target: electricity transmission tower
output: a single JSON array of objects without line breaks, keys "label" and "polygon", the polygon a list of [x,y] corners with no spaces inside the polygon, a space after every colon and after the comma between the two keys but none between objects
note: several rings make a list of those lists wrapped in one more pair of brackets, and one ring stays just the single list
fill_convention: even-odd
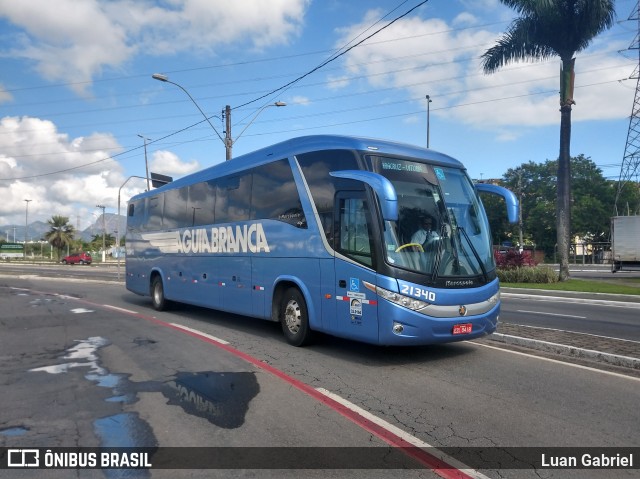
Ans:
[{"label": "electricity transmission tower", "polygon": [[[636,88],[624,154],[618,183],[618,187],[615,199],[614,213],[617,217],[619,210],[624,210],[625,205],[618,205],[622,190],[627,183],[632,183],[635,176],[635,184],[637,184],[640,165],[640,1],[638,1],[628,20],[637,22],[637,31],[634,39],[629,47],[629,50],[636,50],[638,54],[638,63],[629,79],[637,79]],[[630,214],[629,205],[626,205],[627,214]],[[636,213],[640,205],[635,205],[634,210]]]}]

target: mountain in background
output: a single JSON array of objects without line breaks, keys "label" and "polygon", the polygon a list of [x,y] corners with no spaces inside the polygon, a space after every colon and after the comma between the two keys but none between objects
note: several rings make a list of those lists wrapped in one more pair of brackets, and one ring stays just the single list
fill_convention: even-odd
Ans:
[{"label": "mountain in background", "polygon": [[[0,226],[0,238],[9,242],[16,242],[20,243],[24,242],[25,234],[25,224],[20,225],[6,225]],[[105,213],[104,217],[106,228],[106,233],[115,237],[118,226],[121,236],[123,235],[126,227],[126,216],[109,213]],[[93,224],[80,232],[76,231],[75,238],[88,242],[92,240],[95,235],[102,235],[103,229],[102,215]],[[48,223],[40,221],[36,221],[28,224],[28,242],[44,239],[44,235],[50,230]]]}]

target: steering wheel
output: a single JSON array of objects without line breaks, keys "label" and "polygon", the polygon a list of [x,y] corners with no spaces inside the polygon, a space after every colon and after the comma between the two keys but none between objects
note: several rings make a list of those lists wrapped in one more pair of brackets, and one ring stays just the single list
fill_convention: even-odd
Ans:
[{"label": "steering wheel", "polygon": [[407,243],[398,247],[395,251],[395,252],[399,252],[404,249],[410,247],[417,247],[419,252],[424,252],[424,249],[422,245],[418,243]]}]

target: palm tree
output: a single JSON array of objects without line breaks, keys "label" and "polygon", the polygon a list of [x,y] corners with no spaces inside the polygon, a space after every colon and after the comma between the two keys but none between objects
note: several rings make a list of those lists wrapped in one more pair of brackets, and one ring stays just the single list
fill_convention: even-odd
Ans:
[{"label": "palm tree", "polygon": [[615,19],[615,0],[499,0],[505,5],[516,10],[520,16],[511,23],[506,33],[498,40],[496,45],[482,55],[484,73],[493,73],[501,67],[514,62],[530,60],[539,61],[555,56],[559,57],[562,63],[560,78],[560,110],[561,114],[560,137],[560,146],[557,179],[557,201],[556,206],[557,242],[560,264],[559,280],[563,281],[569,278],[569,252],[571,225],[570,209],[571,193],[570,149],[571,131],[571,111],[574,104],[573,93],[575,54],[585,49],[598,34],[613,26]]},{"label": "palm tree", "polygon": [[45,239],[57,250],[58,260],[62,255],[62,250],[66,245],[70,244],[73,239],[75,231],[74,227],[69,222],[69,217],[55,215],[47,221],[51,229],[44,235]]}]

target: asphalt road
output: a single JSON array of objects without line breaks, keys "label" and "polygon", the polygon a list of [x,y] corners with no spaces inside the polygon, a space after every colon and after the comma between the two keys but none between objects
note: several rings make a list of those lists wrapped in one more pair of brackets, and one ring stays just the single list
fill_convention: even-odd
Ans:
[{"label": "asphalt road", "polygon": [[628,299],[618,298],[611,300],[601,296],[581,297],[571,297],[547,296],[552,293],[537,295],[518,293],[516,289],[511,289],[509,293],[502,293],[501,322],[544,328],[551,328],[616,338],[625,340],[640,341],[640,302],[633,302]]},{"label": "asphalt road", "polygon": [[[335,449],[365,454],[365,460],[396,460],[387,450],[397,436],[411,444],[430,445],[452,453],[457,447],[484,477],[637,477],[637,470],[531,470],[525,464],[540,447],[610,447],[615,449],[640,446],[639,380],[631,377],[497,348],[485,341],[459,343],[437,347],[381,348],[324,336],[306,349],[287,346],[277,324],[185,306],[161,314],[150,309],[148,299],[130,294],[118,283],[8,278],[0,278],[0,401],[0,446],[100,446],[104,445],[242,447],[251,458],[251,447],[275,446],[274,464],[293,459],[301,468]],[[291,463],[282,469],[214,470],[217,477],[435,477],[431,471],[416,469],[390,471],[386,462],[375,469],[291,469]],[[498,452],[515,446],[534,449],[506,450],[519,458],[506,469],[491,461],[480,464],[475,447]],[[139,477],[212,477],[212,471],[166,471],[154,469]],[[96,477],[117,477],[95,470]]]}]

